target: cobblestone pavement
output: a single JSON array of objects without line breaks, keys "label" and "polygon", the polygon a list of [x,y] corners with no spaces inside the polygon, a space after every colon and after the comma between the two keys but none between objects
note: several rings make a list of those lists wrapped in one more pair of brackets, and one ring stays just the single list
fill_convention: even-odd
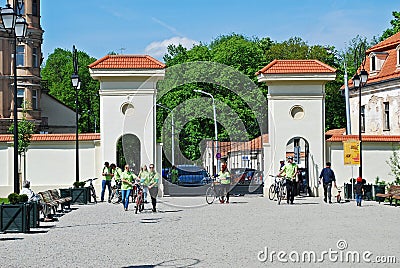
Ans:
[{"label": "cobblestone pavement", "polygon": [[[133,204],[126,213],[121,206],[105,203],[77,206],[73,206],[74,210],[61,216],[57,222],[43,223],[41,228],[33,229],[29,234],[0,234],[0,267],[263,267],[280,266],[291,267],[295,265],[302,267],[325,267],[381,267],[396,266],[396,264],[382,264],[375,261],[392,261],[390,256],[395,256],[398,265],[400,261],[400,250],[398,244],[400,240],[399,224],[400,220],[400,208],[370,201],[363,203],[363,207],[357,207],[354,202],[327,204],[322,202],[321,198],[297,197],[294,205],[278,204],[260,196],[231,197],[231,203],[206,205],[204,197],[165,197],[160,199],[157,213],[151,212],[150,204],[146,204],[146,210],[140,214],[135,214]],[[360,256],[360,264],[352,261]]]}]

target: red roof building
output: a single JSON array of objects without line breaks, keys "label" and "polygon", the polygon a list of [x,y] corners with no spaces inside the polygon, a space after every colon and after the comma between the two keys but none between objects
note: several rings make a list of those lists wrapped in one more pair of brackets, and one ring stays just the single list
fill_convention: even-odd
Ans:
[{"label": "red roof building", "polygon": [[[363,68],[369,73],[367,84],[361,88],[361,107],[362,127],[361,132],[366,135],[400,135],[400,103],[400,32],[370,48],[366,52],[366,58],[359,70]],[[349,83],[351,122],[351,133],[355,134],[358,133],[359,99],[359,90],[354,88],[352,80]]]}]

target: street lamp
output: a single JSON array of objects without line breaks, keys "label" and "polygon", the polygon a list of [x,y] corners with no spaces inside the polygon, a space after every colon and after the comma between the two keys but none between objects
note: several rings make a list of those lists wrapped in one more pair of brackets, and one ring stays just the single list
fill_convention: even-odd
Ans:
[{"label": "street lamp", "polygon": [[79,107],[78,98],[78,90],[80,89],[81,83],[78,73],[78,63],[77,52],[75,46],[73,46],[73,52],[72,50],[73,56],[73,62],[74,72],[71,76],[71,80],[72,84],[76,91],[76,101],[75,99],[76,108],[75,113],[76,111],[76,181],[79,182],[79,143],[78,122],[78,105]]},{"label": "street lamp", "polygon": [[362,69],[360,73],[361,74],[356,73],[352,80],[354,84],[354,88],[358,88],[359,92],[359,124],[358,128],[359,136],[359,177],[363,178],[362,177],[362,134],[361,136],[362,131],[361,129],[362,125],[361,106],[362,108],[361,101],[361,93],[362,87],[366,85],[368,77],[368,72],[363,69]]},{"label": "street lamp", "polygon": [[14,86],[13,95],[14,93],[13,100],[14,104],[13,109],[13,124],[14,129],[13,133],[14,149],[14,192],[18,194],[20,190],[19,179],[18,156],[18,118],[17,95],[18,91],[17,80],[17,59],[16,61],[17,41],[18,41],[26,36],[27,30],[27,24],[25,20],[21,14],[22,5],[22,1],[14,1],[14,9],[8,3],[5,8],[1,10],[1,17],[3,25],[7,32],[13,39],[14,43],[13,66]]},{"label": "street lamp", "polygon": [[[214,123],[215,136],[216,146],[217,167],[217,173],[220,169],[220,157],[218,149],[218,133],[217,126],[216,113],[215,100],[212,94],[206,92],[201,90],[194,90],[194,92],[196,92],[204,94],[212,98],[213,109]],[[214,153],[213,151],[212,163],[213,169],[214,165]]]},{"label": "street lamp", "polygon": [[175,147],[175,139],[174,122],[174,116],[173,111],[169,108],[158,103],[156,105],[165,109],[169,111],[170,111],[171,115],[171,127],[172,135],[171,133],[172,139],[171,144],[172,150],[171,163],[173,167],[175,164],[175,151],[174,153]]}]

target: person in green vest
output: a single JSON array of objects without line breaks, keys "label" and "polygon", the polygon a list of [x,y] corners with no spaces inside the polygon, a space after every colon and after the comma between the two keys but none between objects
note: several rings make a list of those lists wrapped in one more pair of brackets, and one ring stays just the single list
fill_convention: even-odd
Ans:
[{"label": "person in green vest", "polygon": [[140,184],[142,185],[143,189],[143,198],[145,203],[148,203],[147,198],[148,189],[148,185],[149,181],[148,180],[148,174],[149,172],[146,165],[145,165],[141,167],[141,171],[139,172],[138,176],[140,180]]},{"label": "person in green vest", "polygon": [[101,202],[104,202],[104,198],[105,192],[106,187],[108,187],[108,200],[109,204],[111,202],[110,197],[111,199],[111,181],[113,176],[111,170],[111,166],[110,168],[109,162],[105,162],[102,171],[102,185],[101,198]]},{"label": "person in green vest", "polygon": [[[227,168],[227,164],[222,162],[221,169],[218,174],[218,177],[220,181],[221,185],[220,185],[222,193],[225,195],[227,205],[229,202],[229,198],[230,194],[229,193],[230,191],[231,175],[228,169]],[[220,202],[222,203],[225,201],[222,199],[220,199]]]},{"label": "person in green vest", "polygon": [[118,202],[122,201],[121,200],[121,196],[120,194],[121,188],[121,180],[122,172],[123,172],[121,168],[117,167],[113,162],[110,166],[112,171],[113,177],[115,183],[116,189],[116,193],[119,198]]},{"label": "person in green vest", "polygon": [[293,158],[294,157],[290,156],[288,158],[288,162],[283,166],[278,175],[279,177],[283,174],[286,178],[287,199],[287,203],[293,204],[295,192],[296,178],[298,172],[298,168],[297,164],[293,162]]},{"label": "person in green vest", "polygon": [[160,175],[155,171],[154,164],[150,164],[149,167],[150,170],[148,176],[149,183],[148,186],[150,192],[152,204],[152,211],[155,212],[156,212],[156,200],[158,193],[158,185],[160,177]]},{"label": "person in green vest", "polygon": [[129,165],[125,165],[124,170],[121,175],[121,180],[122,184],[121,185],[122,203],[124,207],[124,210],[127,211],[128,209],[129,201],[129,197],[134,184],[135,180],[137,177],[134,173],[130,171],[130,169]]},{"label": "person in green vest", "polygon": [[177,184],[178,183],[178,179],[179,173],[178,175],[178,170],[177,170],[175,165],[173,165],[171,169],[170,175],[171,177],[171,181],[173,184]]}]

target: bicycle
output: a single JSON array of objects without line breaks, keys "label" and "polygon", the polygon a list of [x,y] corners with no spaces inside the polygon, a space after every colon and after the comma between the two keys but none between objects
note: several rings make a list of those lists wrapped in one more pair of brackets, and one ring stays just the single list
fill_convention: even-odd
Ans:
[{"label": "bicycle", "polygon": [[[283,200],[286,196],[286,182],[287,178],[285,177],[270,175],[270,176],[275,178],[274,180],[274,184],[271,185],[269,189],[269,199],[272,200],[275,198],[275,194],[277,197],[278,205],[280,205],[282,198]],[[281,179],[276,179],[279,178]]]},{"label": "bicycle", "polygon": [[121,182],[119,181],[114,185],[112,187],[112,191],[111,198],[110,198],[112,203],[115,204],[117,204],[121,202],[122,200],[121,186]]},{"label": "bicycle", "polygon": [[143,187],[139,186],[141,185],[137,183],[133,186],[135,208],[135,213],[136,215],[138,211],[141,212],[144,210],[144,200]]},{"label": "bicycle", "polygon": [[208,204],[212,204],[214,201],[214,200],[218,198],[222,204],[225,201],[224,196],[221,190],[220,184],[218,180],[214,178],[212,178],[211,184],[209,188],[206,191],[206,201]]},{"label": "bicycle", "polygon": [[97,203],[96,194],[95,189],[93,185],[93,181],[98,179],[99,178],[95,178],[91,179],[88,179],[84,181],[85,183],[89,182],[89,184],[88,188],[90,192],[90,195],[93,197],[94,203]]}]

